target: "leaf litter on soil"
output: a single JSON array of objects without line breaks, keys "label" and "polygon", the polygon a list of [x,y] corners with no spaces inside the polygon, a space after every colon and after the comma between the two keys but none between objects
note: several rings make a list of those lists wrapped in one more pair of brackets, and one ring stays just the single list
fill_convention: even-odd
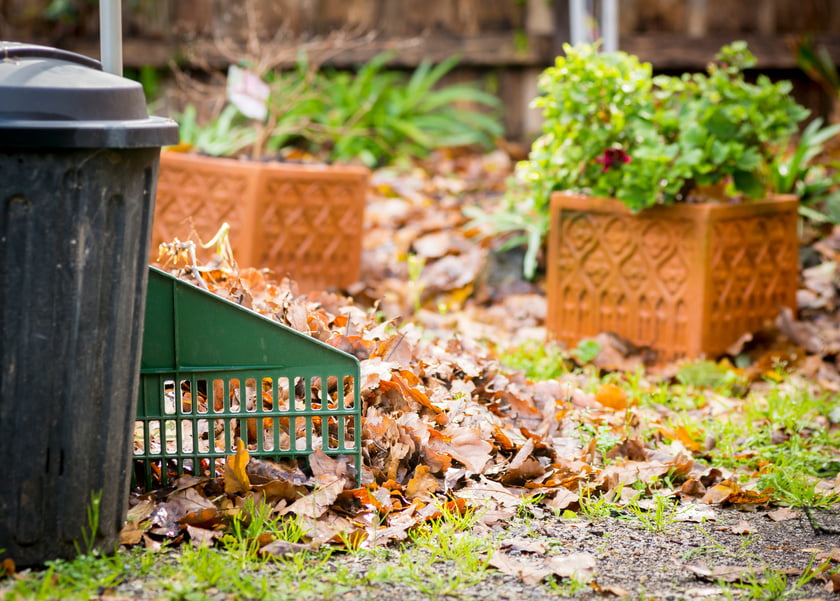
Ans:
[{"label": "leaf litter on soil", "polygon": [[[163,250],[169,272],[357,357],[361,365],[363,469],[359,488],[350,458],[331,458],[318,450],[307,461],[278,463],[251,458],[242,443],[224,464],[224,475],[185,475],[164,489],[134,494],[122,544],[211,543],[251,502],[268,507],[269,517],[296,516],[307,528],[302,548],[386,545],[407,539],[410,531],[446,511],[463,512],[474,509],[485,525],[510,520],[526,502],[555,511],[580,511],[584,499],[603,498],[622,506],[653,490],[681,504],[675,519],[690,519],[708,506],[770,507],[773,491],[758,486],[768,462],[754,461],[745,448],[743,465],[710,466],[712,442],[693,426],[710,420],[737,419],[747,393],[765,394],[784,361],[788,386],[831,395],[840,390],[840,325],[838,308],[840,229],[812,244],[816,258],[803,272],[800,315],[782,313],[777,324],[740,341],[729,358],[743,367],[707,362],[699,368],[682,363],[645,369],[643,351],[606,333],[596,339],[600,350],[591,362],[580,362],[567,352],[563,374],[537,381],[500,361],[500,352],[531,340],[544,341],[545,300],[538,284],[521,280],[517,261],[504,265],[480,233],[468,230],[461,209],[467,203],[492,203],[499,195],[512,165],[502,151],[483,156],[444,154],[406,173],[382,170],[374,174],[367,212],[362,282],[347,296],[330,292],[297,295],[294,282],[257,269],[237,267],[230,251],[199,265],[188,243],[172,242]],[[528,565],[497,550],[489,565],[531,581],[592,571],[592,557],[582,555]],[[712,386],[683,387],[694,398],[686,409],[669,408],[667,399],[640,403],[646,391],[677,383],[692,368],[694,382],[718,382],[735,372],[738,382],[722,393]],[[266,555],[294,552],[272,535],[258,540]],[[830,473],[818,485],[825,494],[840,493],[840,482]],[[824,428],[834,428],[839,416],[820,416]],[[786,519],[778,508],[770,518]]]}]

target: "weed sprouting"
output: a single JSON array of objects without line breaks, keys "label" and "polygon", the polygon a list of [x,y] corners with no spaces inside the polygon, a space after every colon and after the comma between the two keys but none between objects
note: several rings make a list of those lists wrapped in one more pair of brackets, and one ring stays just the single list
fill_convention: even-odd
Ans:
[{"label": "weed sprouting", "polygon": [[612,499],[620,497],[620,489],[613,493],[608,493],[595,496],[591,487],[582,487],[579,492],[580,513],[591,519],[600,519],[609,517],[617,511],[619,507]]},{"label": "weed sprouting", "polygon": [[643,507],[637,496],[626,505],[626,509],[632,514],[632,517],[643,529],[658,533],[665,532],[671,524],[679,521],[679,514],[684,510],[680,508],[678,500],[674,500],[662,495],[655,495],[650,506]]},{"label": "weed sprouting", "polygon": [[90,496],[90,502],[86,508],[86,514],[87,524],[81,528],[81,535],[83,543],[81,548],[77,541],[74,541],[74,546],[78,554],[91,555],[94,551],[99,528],[100,516],[100,508],[103,491],[101,489],[97,491],[91,491]]}]

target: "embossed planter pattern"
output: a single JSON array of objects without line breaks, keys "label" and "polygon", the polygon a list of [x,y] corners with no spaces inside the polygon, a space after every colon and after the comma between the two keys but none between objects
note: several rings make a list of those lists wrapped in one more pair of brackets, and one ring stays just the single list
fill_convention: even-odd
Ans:
[{"label": "embossed planter pattern", "polygon": [[658,363],[678,358],[720,355],[743,335],[757,330],[768,320],[774,319],[782,306],[795,309],[798,272],[797,198],[792,196],[779,196],[757,202],[737,204],[689,204],[655,207],[633,215],[619,200],[556,192],[552,196],[548,256],[547,294],[548,298],[547,328],[554,338],[570,346],[602,332],[612,332],[654,351]]},{"label": "embossed planter pattern", "polygon": [[230,241],[238,264],[243,267],[270,267],[279,276],[290,275],[304,292],[318,289],[345,288],[359,280],[362,226],[369,173],[368,168],[352,166],[303,165],[215,158],[175,152],[163,152],[161,158],[152,239],[152,260],[157,259],[158,244],[175,239],[185,240],[195,233],[201,241],[209,241],[224,221],[231,225]]}]

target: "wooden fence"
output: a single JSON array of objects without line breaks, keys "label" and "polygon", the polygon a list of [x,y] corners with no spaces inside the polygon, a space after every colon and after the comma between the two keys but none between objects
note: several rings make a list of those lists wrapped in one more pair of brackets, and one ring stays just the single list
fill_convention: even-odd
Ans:
[{"label": "wooden fence", "polygon": [[[535,76],[553,61],[568,38],[568,6],[564,0],[245,0],[124,0],[124,58],[127,66],[165,66],[174,59],[184,66],[208,69],[223,68],[238,57],[267,53],[279,65],[293,61],[298,49],[306,45],[312,58],[340,66],[356,66],[387,48],[395,51],[393,65],[410,67],[425,58],[437,61],[455,54],[461,55],[461,77],[492,77],[506,105],[506,128],[512,137],[526,135],[536,127],[535,117],[526,108],[535,93]],[[761,70],[797,80],[797,94],[820,112],[826,102],[818,90],[798,71],[789,45],[799,36],[809,34],[840,63],[840,0],[619,0],[619,47],[652,63],[657,70],[701,69],[722,45],[738,38],[748,41]],[[97,5],[90,0],[0,0],[0,39],[34,41],[98,56]],[[50,13],[58,4],[66,9],[60,14]]]}]

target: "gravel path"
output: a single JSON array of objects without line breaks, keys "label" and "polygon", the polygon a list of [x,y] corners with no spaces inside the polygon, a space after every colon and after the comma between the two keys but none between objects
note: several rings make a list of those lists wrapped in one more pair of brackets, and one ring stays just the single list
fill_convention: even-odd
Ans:
[{"label": "gravel path", "polygon": [[[709,513],[714,519],[701,523],[680,522],[671,524],[661,533],[652,532],[619,517],[568,521],[551,517],[516,520],[505,528],[491,527],[502,542],[502,551],[510,558],[535,564],[545,563],[550,557],[584,553],[595,557],[595,573],[593,583],[573,593],[567,579],[553,587],[545,581],[536,584],[524,582],[522,578],[492,569],[481,583],[458,591],[457,598],[499,601],[514,600],[602,599],[607,598],[654,599],[667,601],[728,598],[723,589],[708,572],[715,570],[724,578],[734,579],[736,573],[751,574],[759,581],[763,581],[765,569],[788,571],[788,589],[785,597],[769,597],[769,587],[765,588],[766,599],[837,599],[837,594],[829,590],[825,579],[817,578],[795,591],[792,585],[813,559],[816,566],[834,549],[840,561],[840,536],[833,534],[816,534],[801,510],[794,511],[796,517],[780,521],[770,519],[768,511],[717,510]],[[354,589],[344,598],[396,601],[434,599],[409,586],[383,585]],[[361,574],[373,563],[367,558],[346,556],[337,560]],[[840,516],[827,512],[815,512],[814,516],[824,528],[840,529]],[[744,591],[728,586],[735,598],[749,598]]]},{"label": "gravel path", "polygon": [[[456,563],[431,557],[440,544],[413,546],[403,553],[395,549],[334,554],[328,559],[299,555],[287,562],[269,562],[258,568],[229,566],[229,572],[267,583],[258,595],[219,582],[218,563],[198,581],[193,576],[181,575],[181,551],[163,552],[152,561],[169,567],[170,581],[161,582],[154,568],[86,598],[102,601],[242,601],[259,598],[301,601],[328,599],[391,601],[436,601],[440,599],[503,601],[539,601],[611,599],[681,601],[730,599],[752,601],[835,600],[840,597],[840,575],[830,577],[840,563],[840,506],[831,511],[813,511],[814,519],[825,531],[817,533],[802,510],[783,509],[747,511],[698,505],[677,515],[680,521],[666,522],[660,532],[645,528],[631,511],[613,512],[609,517],[564,519],[539,507],[530,508],[532,514],[489,525],[478,524],[472,532],[449,535],[493,541],[489,568],[456,579]],[[796,583],[804,571],[824,563],[828,567],[804,585]],[[476,565],[486,565],[488,556],[476,553]],[[777,589],[773,583],[787,578],[787,585]],[[25,599],[6,596],[0,582],[0,598]],[[573,571],[586,576],[578,579],[568,577]],[[758,583],[739,588],[739,583]],[[474,582],[466,586],[452,582]],[[434,582],[437,575],[444,586]]]}]

